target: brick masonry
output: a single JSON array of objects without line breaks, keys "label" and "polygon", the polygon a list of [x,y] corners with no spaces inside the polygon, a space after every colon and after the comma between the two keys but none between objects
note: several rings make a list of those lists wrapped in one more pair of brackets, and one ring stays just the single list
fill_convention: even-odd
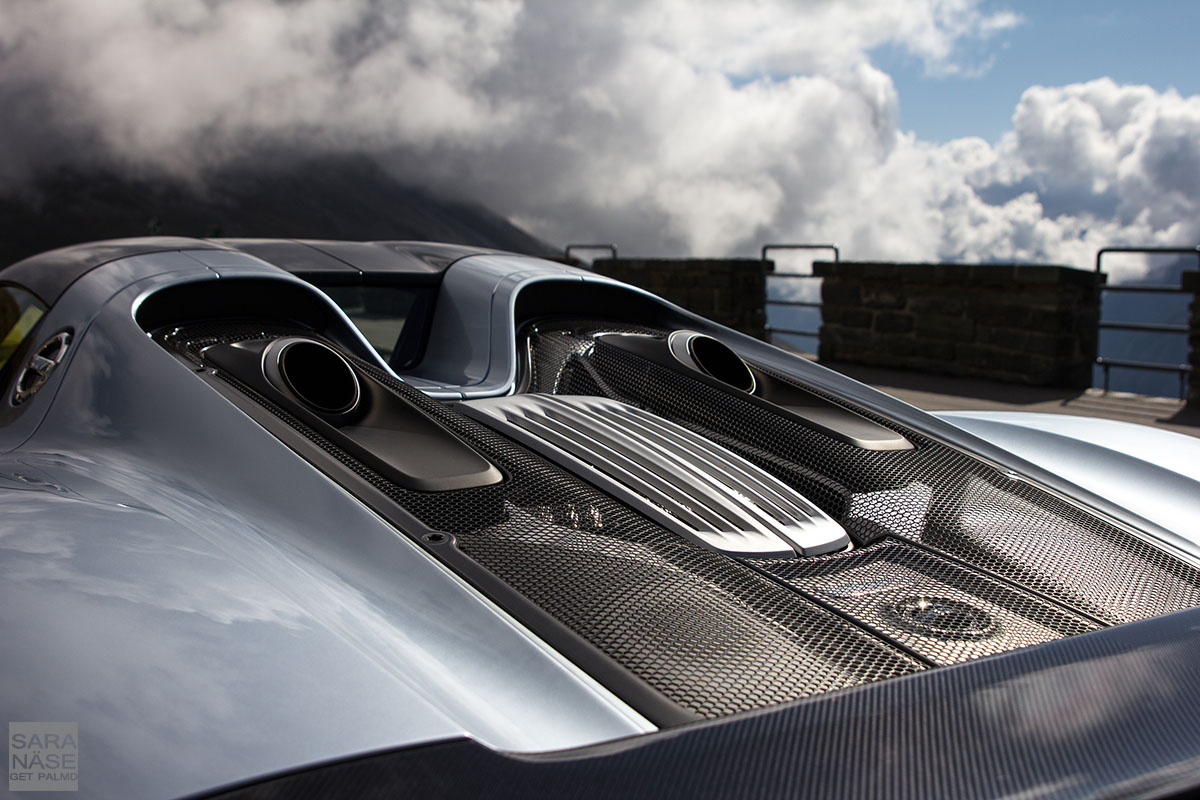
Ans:
[{"label": "brick masonry", "polygon": [[1192,368],[1187,399],[1188,404],[1194,407],[1200,406],[1200,271],[1186,271],[1182,273],[1181,285],[1183,289],[1193,294],[1190,306],[1189,326],[1190,330],[1188,335],[1189,347],[1189,363]]},{"label": "brick masonry", "polygon": [[[869,364],[1032,385],[1083,388],[1090,386],[1097,347],[1101,280],[1091,271],[1058,266],[918,264],[866,262],[815,262],[813,272],[823,277],[820,360]],[[1197,313],[1193,304],[1193,328]]]},{"label": "brick masonry", "polygon": [[601,259],[593,262],[592,269],[596,272],[643,288],[706,318],[761,339],[765,337],[766,276],[775,269],[773,262],[754,259]]}]

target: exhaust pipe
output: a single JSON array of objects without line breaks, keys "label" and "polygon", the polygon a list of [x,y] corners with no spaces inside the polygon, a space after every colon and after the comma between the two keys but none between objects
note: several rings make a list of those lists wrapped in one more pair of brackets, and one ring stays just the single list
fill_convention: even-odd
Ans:
[{"label": "exhaust pipe", "polygon": [[358,377],[347,361],[333,349],[319,342],[309,339],[291,337],[275,341],[263,354],[263,369],[268,379],[276,386],[286,390],[296,399],[312,410],[325,415],[338,416],[350,413],[360,404],[361,390]]},{"label": "exhaust pipe", "polygon": [[756,382],[754,375],[743,359],[729,347],[713,337],[693,331],[677,330],[668,337],[668,347],[676,360],[734,388],[747,393],[754,393]]}]

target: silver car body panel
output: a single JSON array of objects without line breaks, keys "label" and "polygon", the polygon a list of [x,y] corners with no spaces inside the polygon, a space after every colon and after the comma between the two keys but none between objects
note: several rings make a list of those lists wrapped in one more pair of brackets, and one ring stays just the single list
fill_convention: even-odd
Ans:
[{"label": "silver car body panel", "polygon": [[[0,609],[6,652],[0,662],[0,700],[10,721],[77,721],[86,765],[85,797],[175,797],[332,757],[464,736],[510,751],[544,751],[648,732],[653,726],[210,389],[137,328],[131,312],[149,288],[179,281],[224,280],[185,254],[162,254],[112,265],[84,276],[52,310],[43,331],[73,326],[76,338],[63,364],[13,424],[0,429]],[[271,266],[245,270],[296,281]]]},{"label": "silver car body panel", "polygon": [[617,286],[648,296],[641,290],[585,270],[521,256],[501,255],[476,255],[461,259],[450,266],[442,282],[424,367],[405,379],[419,378],[421,383],[413,382],[432,396],[447,399],[499,396],[512,393],[516,378],[517,363],[514,316],[516,301],[521,291],[535,283],[551,281]]},{"label": "silver car body panel", "polygon": [[943,411],[936,415],[994,444],[1020,456],[1088,490],[1098,494],[1200,545],[1195,523],[1200,519],[1200,439],[1164,430],[1121,421],[1045,413],[986,411]]},{"label": "silver car body panel", "polygon": [[[1200,545],[1174,526],[1166,526],[1110,499],[1108,482],[1101,477],[1089,485],[1077,484],[1043,465],[1036,448],[1014,453],[948,420],[925,412],[898,399],[806,359],[796,357],[762,341],[727,328],[638,288],[589,272],[538,259],[506,255],[474,255],[452,263],[442,283],[427,362],[440,364],[433,372],[420,370],[403,378],[435,398],[452,399],[510,395],[515,388],[517,358],[515,309],[520,292],[538,282],[586,282],[621,287],[628,292],[652,299],[680,327],[715,337],[751,362],[802,378],[810,386],[879,412],[906,425],[1030,479],[1103,514],[1140,535],[1168,547],[1194,563],[1200,563]],[[223,252],[211,256],[224,259]]]},{"label": "silver car body panel", "polygon": [[[650,723],[190,373],[187,367],[149,339],[133,319],[140,302],[159,288],[190,282],[267,278],[319,290],[276,267],[234,250],[194,250],[132,256],[98,267],[73,283],[40,323],[39,337],[70,327],[76,335],[61,367],[0,433],[0,632],[0,699],[10,721],[77,721],[86,771],[80,794],[91,797],[168,797],[345,756],[466,736],[502,750],[537,753],[652,732]],[[653,300],[678,326],[720,338],[753,363],[782,371],[1043,484],[1196,561],[1200,543],[1183,537],[1200,513],[1195,444],[1097,422],[959,414],[929,415],[849,379],[657,299]],[[649,293],[581,270],[515,255],[471,255],[454,262],[443,277],[425,370],[402,379],[445,400],[512,394],[517,370],[515,308],[522,290],[545,281],[616,286],[649,299]],[[347,337],[370,347],[343,312],[329,302]],[[1172,464],[1155,450],[1169,444],[1183,461]]]}]

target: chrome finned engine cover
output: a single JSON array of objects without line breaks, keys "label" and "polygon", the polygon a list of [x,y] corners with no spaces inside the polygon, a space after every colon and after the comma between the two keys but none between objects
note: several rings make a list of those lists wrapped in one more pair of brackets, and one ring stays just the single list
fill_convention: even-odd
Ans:
[{"label": "chrome finned engine cover", "polygon": [[607,398],[532,394],[467,401],[460,409],[633,505],[669,529],[705,547],[735,556],[756,557],[814,556],[845,549],[851,544],[845,530],[815,505],[781,481],[740,456],[679,425],[629,405]]}]

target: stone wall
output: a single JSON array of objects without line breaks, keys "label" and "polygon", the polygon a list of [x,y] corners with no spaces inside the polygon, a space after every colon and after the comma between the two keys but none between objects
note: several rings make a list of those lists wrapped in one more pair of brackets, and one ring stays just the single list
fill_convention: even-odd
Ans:
[{"label": "stone wall", "polygon": [[1089,388],[1098,340],[1100,284],[1093,271],[1054,266],[921,264],[846,262],[815,262],[813,272],[823,277],[821,330],[819,356],[822,361],[860,363],[1033,385]]},{"label": "stone wall", "polygon": [[706,318],[761,339],[765,337],[766,276],[775,269],[773,262],[754,259],[600,259],[593,262],[592,269],[596,272],[643,288]]},{"label": "stone wall", "polygon": [[1190,311],[1189,324],[1190,331],[1188,335],[1189,351],[1188,362],[1192,368],[1187,397],[1187,403],[1194,407],[1200,406],[1200,271],[1185,271],[1182,275],[1181,286],[1186,291],[1190,291],[1193,296],[1189,307]]}]

